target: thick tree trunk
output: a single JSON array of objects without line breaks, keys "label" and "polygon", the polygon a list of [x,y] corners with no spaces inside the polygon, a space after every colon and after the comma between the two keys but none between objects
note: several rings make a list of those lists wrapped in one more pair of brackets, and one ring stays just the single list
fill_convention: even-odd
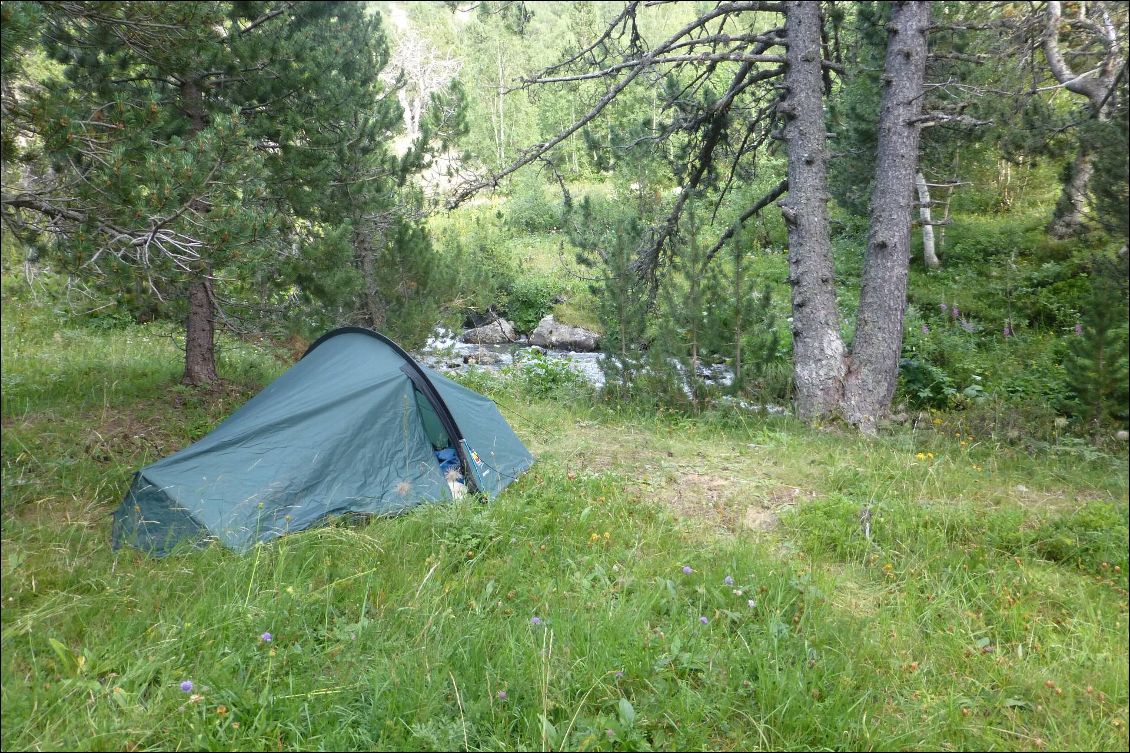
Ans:
[{"label": "thick tree trunk", "polygon": [[855,334],[844,388],[843,417],[866,433],[874,433],[876,421],[887,415],[897,382],[907,284],[911,211],[918,156],[921,111],[930,9],[929,2],[895,2],[893,6],[885,63],[884,84],[878,127],[876,171],[871,204],[870,227]]},{"label": "thick tree trunk", "polygon": [[188,290],[189,308],[186,320],[185,367],[182,382],[194,386],[205,386],[218,381],[214,352],[214,316],[211,291],[211,282],[206,277],[191,283]]},{"label": "thick tree trunk", "polygon": [[928,268],[935,269],[940,266],[935,249],[935,240],[931,212],[931,200],[928,186],[922,172],[918,171],[916,175],[916,182],[920,212],[920,217],[922,228],[923,250],[924,263]]},{"label": "thick tree trunk", "polygon": [[1089,183],[1093,170],[1091,154],[1082,146],[1068,169],[1069,171],[1064,181],[1062,191],[1056,205],[1053,217],[1047,228],[1048,234],[1057,239],[1072,237],[1082,230]]},{"label": "thick tree trunk", "polygon": [[844,352],[834,288],[834,270],[828,231],[826,166],[828,157],[822,96],[821,59],[821,22],[819,2],[787,2],[786,6],[787,62],[785,81],[788,92],[781,109],[785,119],[784,134],[788,151],[788,195],[779,203],[788,231],[794,353],[793,375],[797,416],[804,420],[815,420],[833,413],[841,400],[844,369]]}]

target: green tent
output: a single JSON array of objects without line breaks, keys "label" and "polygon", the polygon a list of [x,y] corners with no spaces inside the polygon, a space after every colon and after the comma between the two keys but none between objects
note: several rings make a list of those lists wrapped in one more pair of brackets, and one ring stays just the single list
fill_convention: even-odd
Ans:
[{"label": "green tent", "polygon": [[490,400],[421,365],[389,339],[368,329],[349,327],[327,333],[309,348],[301,360],[201,440],[139,471],[114,518],[113,540],[115,549],[125,543],[163,555],[184,540],[201,543],[215,539],[240,552],[256,543],[317,525],[328,516],[342,514],[391,514],[425,502],[448,500],[463,487],[493,498],[532,464],[533,458]]}]

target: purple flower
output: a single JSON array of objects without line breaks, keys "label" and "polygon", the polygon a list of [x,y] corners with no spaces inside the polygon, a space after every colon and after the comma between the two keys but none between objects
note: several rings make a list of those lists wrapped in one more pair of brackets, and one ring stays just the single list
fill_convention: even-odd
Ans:
[{"label": "purple flower", "polygon": [[180,690],[186,693],[191,693],[194,687],[194,683],[190,680],[186,680],[179,684]]},{"label": "purple flower", "polygon": [[922,333],[925,334],[929,334],[930,330],[928,326],[929,325],[923,324],[921,328]]},{"label": "purple flower", "polygon": [[682,572],[685,574],[690,574],[694,572],[693,568],[689,566],[686,565],[682,567]]},{"label": "purple flower", "polygon": [[939,305],[939,309],[943,315],[944,316],[946,312],[948,307],[947,306],[943,301]]},{"label": "purple flower", "polygon": [[706,616],[700,616],[699,621],[700,623],[704,625],[708,624],[709,620]]},{"label": "purple flower", "polygon": [[532,625],[537,626],[542,624],[542,619],[537,616],[533,616],[530,621]]},{"label": "purple flower", "polygon": [[624,675],[624,671],[617,671],[614,676],[616,680],[622,679]]},{"label": "purple flower", "polygon": [[968,333],[971,333],[975,331],[975,327],[973,324],[963,317],[960,321],[960,325],[963,330]]},{"label": "purple flower", "polygon": [[1083,326],[1081,323],[1077,323],[1074,328],[1075,335],[1080,336],[1083,334]]},{"label": "purple flower", "polygon": [[263,642],[270,643],[273,639],[273,635],[269,632],[264,632],[260,637]]},{"label": "purple flower", "polygon": [[955,319],[959,318],[960,314],[960,311],[956,304],[952,306],[951,313],[951,317]]},{"label": "purple flower", "polygon": [[497,693],[497,697],[499,701],[506,701],[508,698],[508,693],[504,690],[499,690]]},{"label": "purple flower", "polygon": [[1010,323],[1006,323],[1003,329],[1003,336],[1007,338],[1012,336],[1013,332]]},{"label": "purple flower", "polygon": [[724,579],[724,584],[727,586],[733,586],[734,584],[734,580],[730,575],[726,575]]}]

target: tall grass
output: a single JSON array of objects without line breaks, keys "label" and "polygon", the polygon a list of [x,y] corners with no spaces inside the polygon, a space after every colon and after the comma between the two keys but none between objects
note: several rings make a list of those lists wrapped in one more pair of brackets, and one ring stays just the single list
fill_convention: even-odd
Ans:
[{"label": "tall grass", "polygon": [[[201,436],[283,367],[272,355],[232,344],[220,368],[236,385],[202,395],[177,386],[180,353],[160,328],[131,327],[101,332],[62,326],[40,310],[5,305],[3,351],[2,745],[6,749],[205,749],[290,748],[412,750],[539,749],[1125,749],[1127,745],[1127,470],[1125,460],[1094,453],[1031,455],[988,437],[955,437],[949,422],[872,441],[733,412],[694,418],[531,394],[528,385],[481,381],[540,459],[531,471],[494,502],[433,505],[359,527],[339,524],[289,536],[240,556],[215,547],[154,559],[134,550],[110,551],[108,518],[135,469]],[[765,508],[781,521],[771,533],[714,525],[708,516]],[[868,538],[858,517],[865,506],[873,516]]]}]

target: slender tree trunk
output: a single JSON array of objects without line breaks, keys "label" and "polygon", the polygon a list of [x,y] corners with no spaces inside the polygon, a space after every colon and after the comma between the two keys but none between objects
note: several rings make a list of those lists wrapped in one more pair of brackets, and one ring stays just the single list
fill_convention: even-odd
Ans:
[{"label": "slender tree trunk", "polygon": [[922,172],[918,171],[916,175],[916,181],[922,230],[924,262],[928,268],[935,269],[940,266],[935,249],[935,237],[931,214],[931,200],[928,186]]},{"label": "slender tree trunk", "polygon": [[212,301],[211,282],[206,276],[201,279],[190,283],[188,290],[189,307],[186,323],[185,368],[182,381],[186,384],[194,386],[205,386],[218,381],[214,352],[214,313]]},{"label": "slender tree trunk", "polygon": [[820,3],[789,1],[786,5],[787,63],[785,82],[788,92],[781,109],[785,119],[784,132],[788,153],[788,195],[779,203],[788,231],[794,353],[793,375],[797,416],[804,420],[815,420],[833,413],[840,402],[845,364],[834,285],[834,270],[828,231],[826,164],[827,166],[826,131],[822,99]]},{"label": "slender tree trunk", "polygon": [[[189,307],[186,323],[184,383],[195,386],[205,386],[218,380],[215,359],[214,337],[215,331],[213,301],[209,269],[204,269],[196,279],[190,281],[188,289]],[[180,94],[181,103],[190,121],[190,132],[195,135],[204,130],[205,118],[201,91],[196,81],[188,80],[182,84]]]},{"label": "slender tree trunk", "polygon": [[501,41],[499,41],[497,51],[498,79],[498,86],[497,90],[498,96],[499,126],[498,154],[499,164],[501,168],[505,163],[504,155],[505,143],[505,128],[504,101],[505,87],[503,69],[503,60],[501,48]]},{"label": "slender tree trunk", "polygon": [[850,366],[846,375],[843,409],[845,418],[866,433],[875,433],[875,422],[887,414],[897,383],[907,285],[911,211],[918,155],[921,107],[925,69],[930,6],[928,2],[894,2],[885,62],[884,85],[878,127],[876,171],[871,204],[870,228]]},{"label": "slender tree trunk", "polygon": [[1068,173],[1064,181],[1062,191],[1056,205],[1053,217],[1047,228],[1048,232],[1053,238],[1062,239],[1077,235],[1082,228],[1089,183],[1093,171],[1092,156],[1082,144],[1075,158],[1068,168]]}]

